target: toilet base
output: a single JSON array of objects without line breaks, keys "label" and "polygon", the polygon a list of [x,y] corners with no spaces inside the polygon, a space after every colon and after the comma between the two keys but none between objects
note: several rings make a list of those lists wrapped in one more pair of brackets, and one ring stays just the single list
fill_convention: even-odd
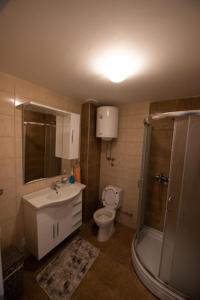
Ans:
[{"label": "toilet base", "polygon": [[114,225],[114,221],[113,223],[108,225],[108,226],[103,227],[99,227],[98,231],[97,240],[101,242],[107,241],[112,235],[113,234],[115,230]]}]

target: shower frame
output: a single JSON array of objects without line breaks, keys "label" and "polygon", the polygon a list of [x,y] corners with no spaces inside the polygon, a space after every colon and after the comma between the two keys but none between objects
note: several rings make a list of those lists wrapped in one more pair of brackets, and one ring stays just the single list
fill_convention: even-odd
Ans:
[{"label": "shower frame", "polygon": [[[189,111],[179,111],[155,114],[150,116],[144,120],[145,129],[141,172],[141,178],[139,182],[139,188],[140,188],[138,209],[137,228],[132,245],[132,259],[136,272],[142,281],[155,295],[161,299],[166,300],[198,299],[199,292],[197,278],[194,285],[194,290],[192,290],[192,280],[188,280],[184,289],[188,292],[182,291],[183,281],[180,275],[184,268],[180,271],[177,271],[177,260],[180,265],[181,259],[187,259],[187,251],[183,250],[180,256],[180,250],[181,242],[186,242],[184,234],[181,233],[182,228],[186,229],[187,225],[191,228],[191,219],[186,219],[184,227],[183,214],[184,205],[188,209],[188,195],[190,187],[187,182],[189,172],[191,178],[193,173],[198,177],[198,168],[194,162],[191,171],[190,163],[194,156],[197,157],[200,146],[200,141],[195,140],[195,133],[200,132],[200,110],[191,110]],[[162,245],[158,276],[153,275],[146,266],[142,263],[137,250],[142,235],[141,233],[145,226],[144,221],[145,205],[147,196],[147,171],[150,154],[151,130],[151,120],[159,120],[165,118],[173,118],[174,122],[173,137],[171,153],[168,191],[167,196],[164,227]],[[198,229],[196,228],[193,239],[196,238],[197,242],[193,241],[192,249],[195,245],[200,250],[200,242],[198,239]],[[192,192],[194,197],[200,196],[200,187],[197,190]],[[196,204],[200,210],[199,204],[194,203],[192,208],[194,212]],[[175,162],[178,162],[179,168],[175,168]],[[175,203],[173,197],[177,199]],[[192,185],[191,179],[190,184]]]}]

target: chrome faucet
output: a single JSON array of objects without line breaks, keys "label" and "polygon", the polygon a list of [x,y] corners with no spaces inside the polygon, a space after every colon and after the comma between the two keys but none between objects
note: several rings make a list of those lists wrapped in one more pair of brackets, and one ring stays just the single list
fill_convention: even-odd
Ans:
[{"label": "chrome faucet", "polygon": [[164,185],[168,185],[169,179],[167,176],[162,173],[158,174],[154,176],[155,181],[159,183],[163,183]]},{"label": "chrome faucet", "polygon": [[69,180],[67,176],[63,176],[62,175],[61,180],[60,182],[64,184],[66,184]]},{"label": "chrome faucet", "polygon": [[58,194],[58,190],[60,187],[60,183],[61,183],[58,179],[58,181],[52,183],[51,188],[53,191],[54,189],[57,194]]}]

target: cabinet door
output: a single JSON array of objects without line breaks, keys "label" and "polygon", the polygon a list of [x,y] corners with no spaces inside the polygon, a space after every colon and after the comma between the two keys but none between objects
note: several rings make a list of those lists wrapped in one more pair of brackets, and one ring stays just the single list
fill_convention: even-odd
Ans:
[{"label": "cabinet door", "polygon": [[[57,118],[56,139],[56,156],[61,157],[67,159],[77,159],[79,156],[79,151],[80,129],[80,114],[70,113],[68,115],[64,117],[59,117],[62,119]],[[59,124],[61,123],[62,125]]]},{"label": "cabinet door", "polygon": [[37,224],[38,244],[38,259],[40,259],[52,249],[55,247],[56,240],[56,236],[55,215],[55,208],[48,207],[40,210],[37,214]]},{"label": "cabinet door", "polygon": [[72,205],[70,200],[69,202],[65,202],[63,205],[56,208],[56,244],[58,244],[66,238],[72,231]]},{"label": "cabinet door", "polygon": [[69,152],[69,159],[77,159],[79,156],[79,148],[80,130],[80,116],[79,114],[71,113],[70,120],[70,135]]}]

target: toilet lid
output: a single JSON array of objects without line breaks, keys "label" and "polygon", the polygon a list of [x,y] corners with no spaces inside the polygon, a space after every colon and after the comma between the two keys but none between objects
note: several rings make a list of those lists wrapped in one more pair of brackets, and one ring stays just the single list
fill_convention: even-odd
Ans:
[{"label": "toilet lid", "polygon": [[113,188],[115,187],[109,186],[105,188],[102,195],[102,201],[104,206],[107,206],[112,208],[116,208],[118,205],[118,192]]}]

